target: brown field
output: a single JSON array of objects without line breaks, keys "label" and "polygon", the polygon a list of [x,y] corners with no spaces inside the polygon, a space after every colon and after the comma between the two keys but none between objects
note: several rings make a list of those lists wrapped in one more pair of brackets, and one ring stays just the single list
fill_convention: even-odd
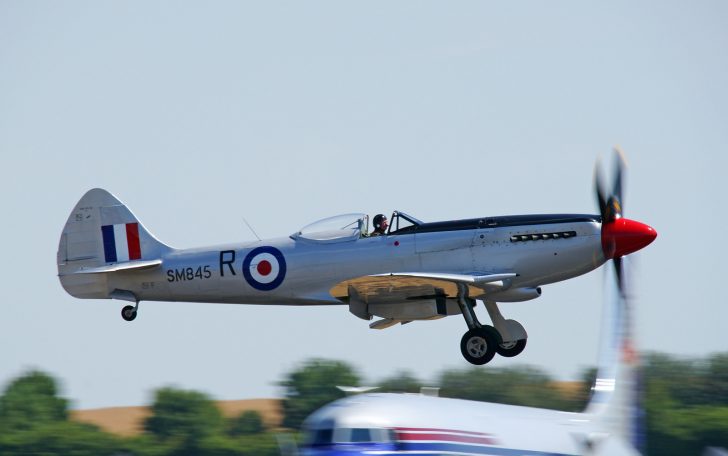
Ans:
[{"label": "brown field", "polygon": [[551,386],[555,388],[563,397],[571,399],[580,399],[584,394],[584,387],[582,382],[576,381],[560,381],[558,382],[552,382]]},{"label": "brown field", "polygon": [[[150,415],[149,407],[138,406],[136,407],[115,407],[85,410],[77,410],[71,411],[71,419],[95,425],[108,432],[123,436],[132,436],[141,433],[144,419]],[[259,412],[268,428],[277,428],[281,426],[282,416],[279,399],[250,399],[246,400],[216,401],[216,403],[224,416],[229,417],[234,417],[245,411],[251,410]]]}]

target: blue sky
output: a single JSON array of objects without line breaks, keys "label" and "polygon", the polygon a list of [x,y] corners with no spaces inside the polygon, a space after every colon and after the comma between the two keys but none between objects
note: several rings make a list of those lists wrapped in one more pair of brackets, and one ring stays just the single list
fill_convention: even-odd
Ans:
[{"label": "blue sky", "polygon": [[[595,159],[620,143],[628,157],[625,215],[656,227],[660,238],[638,256],[638,340],[642,348],[692,356],[727,350],[723,229],[728,221],[721,202],[728,193],[725,175],[728,140],[728,6],[723,2],[404,2],[392,3],[292,2],[0,2],[0,192],[6,220],[1,229],[6,243],[0,269],[4,291],[0,321],[0,385],[33,366],[61,377],[65,392],[80,407],[143,404],[154,388],[169,384],[203,390],[220,399],[275,396],[281,375],[311,356],[349,360],[371,382],[404,369],[428,380],[444,368],[466,367],[457,347],[466,325],[457,317],[373,331],[343,308],[299,308],[142,302],[140,317],[131,325],[121,320],[119,301],[76,300],[64,293],[56,278],[55,255],[61,228],[77,200],[89,187],[104,187],[120,197],[157,237],[178,248],[251,240],[244,216],[262,237],[284,236],[317,219],[340,213],[403,210],[425,221],[519,213],[596,212],[591,178]],[[522,322],[530,334],[529,346],[518,359],[496,359],[491,365],[535,364],[566,380],[596,362],[603,273],[596,271],[577,279],[545,287],[541,299],[500,306],[503,313]]]}]

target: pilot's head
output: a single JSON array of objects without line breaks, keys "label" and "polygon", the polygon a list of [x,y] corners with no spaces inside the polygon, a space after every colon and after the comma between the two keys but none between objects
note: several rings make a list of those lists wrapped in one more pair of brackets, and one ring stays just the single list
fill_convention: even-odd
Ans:
[{"label": "pilot's head", "polygon": [[382,214],[378,214],[374,217],[373,221],[373,225],[375,230],[380,232],[384,232],[388,226],[388,224],[386,216]]}]

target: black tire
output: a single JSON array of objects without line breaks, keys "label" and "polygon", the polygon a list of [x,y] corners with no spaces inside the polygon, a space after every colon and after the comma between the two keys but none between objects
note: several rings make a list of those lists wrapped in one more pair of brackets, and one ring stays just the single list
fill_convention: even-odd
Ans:
[{"label": "black tire", "polygon": [[132,321],[136,318],[137,314],[136,310],[135,310],[134,306],[128,305],[121,310],[121,314],[122,318],[126,321]]},{"label": "black tire", "polygon": [[495,355],[498,340],[495,336],[498,332],[489,331],[486,326],[481,328],[475,328],[468,331],[462,337],[460,346],[463,357],[472,364],[477,365],[483,365],[492,360]]},{"label": "black tire", "polygon": [[507,357],[514,357],[518,355],[525,349],[526,345],[527,339],[521,339],[513,343],[502,343],[497,346],[496,351],[500,356]]}]

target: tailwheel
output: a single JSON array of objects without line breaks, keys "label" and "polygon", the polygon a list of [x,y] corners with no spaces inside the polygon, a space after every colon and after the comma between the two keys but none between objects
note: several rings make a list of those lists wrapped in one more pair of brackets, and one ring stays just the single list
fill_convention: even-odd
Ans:
[{"label": "tailwheel", "polygon": [[500,339],[498,332],[492,327],[488,326],[484,326],[471,329],[465,333],[461,340],[461,352],[465,359],[472,364],[477,365],[483,365],[492,360],[495,355]]},{"label": "tailwheel", "polygon": [[506,342],[500,344],[496,347],[496,351],[500,356],[507,357],[514,357],[518,355],[525,349],[526,345],[527,339],[521,339],[516,341]]},{"label": "tailwheel", "polygon": [[137,316],[137,312],[135,306],[129,305],[127,305],[122,309],[121,314],[122,318],[126,321],[133,321],[136,317]]}]

